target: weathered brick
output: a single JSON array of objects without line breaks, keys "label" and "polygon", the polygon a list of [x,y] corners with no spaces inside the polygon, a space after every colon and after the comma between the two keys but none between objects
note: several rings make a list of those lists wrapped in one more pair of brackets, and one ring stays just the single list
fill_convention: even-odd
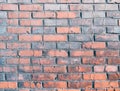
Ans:
[{"label": "weathered brick", "polygon": [[90,26],[92,23],[92,19],[83,19],[77,18],[79,19],[75,18],[77,19],[71,19],[70,21],[70,25],[74,26],[78,25],[77,26],[81,25],[86,26]]},{"label": "weathered brick", "polygon": [[45,4],[44,8],[45,6],[45,10],[50,10],[48,11],[54,10],[52,11],[61,10],[69,10],[68,7],[68,5],[66,4]]},{"label": "weathered brick", "polygon": [[120,3],[120,1],[118,0],[107,0],[108,3]]},{"label": "weathered brick", "polygon": [[117,10],[118,10],[118,5],[112,4],[96,4],[95,6],[95,10],[110,10],[108,11],[114,10],[112,11]]},{"label": "weathered brick", "polygon": [[14,4],[0,4],[0,10],[18,10],[18,5]]},{"label": "weathered brick", "polygon": [[32,1],[28,0],[8,0],[8,3],[30,3]]},{"label": "weathered brick", "polygon": [[69,34],[69,41],[75,41],[73,42],[78,41],[92,41],[93,39],[93,35],[89,34]]},{"label": "weathered brick", "polygon": [[10,73],[6,73],[8,74],[5,74],[5,77],[7,81],[13,81],[17,80],[17,74]]},{"label": "weathered brick", "polygon": [[83,10],[81,11],[87,10],[91,10],[89,11],[93,10],[93,5],[87,4],[71,4],[70,6],[70,10]]},{"label": "weathered brick", "polygon": [[115,64],[117,64],[115,65],[120,64],[120,58],[109,58],[108,60],[108,64],[112,64],[110,65]]},{"label": "weathered brick", "polygon": [[0,11],[0,18],[3,18],[1,19],[6,18],[7,18],[7,12],[3,11]]},{"label": "weathered brick", "polygon": [[30,5],[27,4],[25,5],[20,5],[20,10],[23,11],[42,11],[43,10],[43,6],[39,4],[31,4],[33,5],[29,4]]},{"label": "weathered brick", "polygon": [[33,3],[55,3],[57,1],[55,0],[32,0]]},{"label": "weathered brick", "polygon": [[101,26],[110,26],[117,25],[117,21],[118,22],[116,19],[112,19],[108,18],[109,19],[105,18],[106,19],[102,18],[97,18],[95,19],[94,20],[94,25]]},{"label": "weathered brick", "polygon": [[[119,40],[118,35],[112,34],[103,34],[99,35],[96,35],[95,38],[96,41],[118,41]],[[112,35],[112,39],[111,37]]]}]

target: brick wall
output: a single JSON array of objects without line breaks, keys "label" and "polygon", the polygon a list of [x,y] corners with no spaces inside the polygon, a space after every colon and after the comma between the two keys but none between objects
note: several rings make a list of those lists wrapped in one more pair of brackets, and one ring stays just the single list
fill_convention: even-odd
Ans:
[{"label": "brick wall", "polygon": [[120,91],[120,29],[120,0],[0,0],[0,91]]}]

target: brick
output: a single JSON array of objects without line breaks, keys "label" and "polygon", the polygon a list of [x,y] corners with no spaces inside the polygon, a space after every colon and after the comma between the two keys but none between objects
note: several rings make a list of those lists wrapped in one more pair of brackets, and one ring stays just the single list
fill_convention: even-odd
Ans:
[{"label": "brick", "polygon": [[22,34],[24,35],[19,35],[19,41],[27,41],[25,42],[29,41],[27,42],[38,41],[42,41],[42,36],[40,35],[36,35],[26,34],[28,35]]},{"label": "brick", "polygon": [[[118,41],[119,40],[118,35],[112,34],[99,34],[101,35],[96,35],[95,38],[96,41]],[[112,37],[113,38],[110,37],[111,35]]]},{"label": "brick", "polygon": [[19,53],[20,56],[33,56],[37,57],[42,56],[42,51],[40,50],[20,50]]},{"label": "brick", "polygon": [[20,10],[23,11],[42,11],[43,10],[43,6],[38,4],[31,4],[33,5],[29,4],[30,5],[27,4],[25,5],[20,5]]},{"label": "brick", "polygon": [[86,74],[83,74],[83,79],[86,80],[106,80],[107,79],[107,75],[103,73],[90,73]]},{"label": "brick", "polygon": [[32,62],[32,64],[45,65],[55,64],[55,59],[53,58],[33,58],[31,62]]},{"label": "brick", "polygon": [[44,72],[45,72],[49,73],[47,72],[52,73],[58,73],[56,72],[62,73],[66,73],[66,66],[45,66],[44,68]]},{"label": "brick", "polygon": [[93,69],[89,66],[77,65],[70,65],[72,66],[68,66],[68,72],[73,72],[71,73],[76,72],[76,73],[79,72],[91,72],[92,70]]},{"label": "brick", "polygon": [[32,1],[28,0],[24,0],[26,1],[22,0],[8,0],[8,3],[30,3]]},{"label": "brick", "polygon": [[22,18],[22,19],[26,18],[30,19],[31,17],[31,13],[29,12],[8,12],[8,18],[14,19],[17,18]]},{"label": "brick", "polygon": [[10,49],[30,49],[30,43],[7,43],[7,48]]},{"label": "brick", "polygon": [[82,46],[83,48],[92,49],[102,49],[106,48],[106,46],[105,42],[86,42],[85,43],[84,42]]},{"label": "brick", "polygon": [[108,60],[108,64],[112,64],[111,65],[113,64],[118,65],[116,64],[120,64],[120,58],[109,58]]},{"label": "brick", "polygon": [[5,49],[6,48],[6,44],[2,42],[0,42],[0,49]]},{"label": "brick", "polygon": [[23,26],[39,26],[43,25],[42,20],[38,19],[40,20],[34,19],[30,19],[32,20],[20,20],[20,25]]},{"label": "brick", "polygon": [[48,0],[50,1],[46,0],[32,0],[33,3],[55,3],[57,1],[55,0]]},{"label": "brick", "polygon": [[93,6],[89,4],[71,4],[70,6],[70,10],[83,10],[81,11],[89,10],[93,10]]},{"label": "brick", "polygon": [[110,10],[108,11],[114,10],[112,11],[117,10],[118,10],[118,5],[110,4],[96,4],[95,6],[95,10]]},{"label": "brick", "polygon": [[82,12],[82,18],[104,18],[105,16],[105,12],[100,12],[94,11],[96,12]]},{"label": "brick", "polygon": [[4,81],[5,80],[5,76],[2,72],[0,75],[0,81]]},{"label": "brick", "polygon": [[72,34],[77,33],[81,33],[81,31],[79,27],[57,27],[57,33],[71,33],[69,34],[74,33]]},{"label": "brick", "polygon": [[0,4],[0,10],[18,10],[18,5],[14,4]]},{"label": "brick", "polygon": [[31,31],[29,27],[8,27],[7,30],[9,33],[17,34],[30,33]]},{"label": "brick", "polygon": [[118,18],[120,18],[120,12],[115,12],[117,11],[113,12],[109,12],[111,11],[107,12],[107,17]]},{"label": "brick", "polygon": [[0,40],[3,41],[3,40],[6,41],[13,41],[17,40],[17,36],[15,35],[11,35],[13,34],[9,35],[2,35],[0,36]]},{"label": "brick", "polygon": [[19,70],[20,73],[24,73],[37,72],[41,72],[42,70],[41,66],[19,66],[18,70]]},{"label": "brick", "polygon": [[62,12],[57,12],[57,18],[61,18],[59,19],[64,18],[71,18],[69,19],[75,18],[80,16],[79,13],[73,12],[64,12],[60,11]]},{"label": "brick", "polygon": [[47,42],[43,43],[32,43],[32,49],[56,49],[56,43],[52,42]]},{"label": "brick", "polygon": [[17,75],[12,73],[7,73],[6,75],[5,73],[6,80],[9,81],[13,81],[17,80]]},{"label": "brick", "polygon": [[78,25],[89,26],[92,24],[92,20],[90,19],[83,19],[77,18],[79,19],[75,18],[77,19],[71,19],[70,21],[70,25],[75,26],[77,25],[78,27]]},{"label": "brick", "polygon": [[83,0],[83,3],[105,3],[107,1],[103,0],[89,0],[89,1],[87,0]]},{"label": "brick", "polygon": [[107,30],[108,33],[113,34],[120,33],[120,27],[108,27]]},{"label": "brick", "polygon": [[1,50],[0,53],[0,57],[5,56],[5,57],[8,56],[16,56],[17,54],[18,53],[14,50]]},{"label": "brick", "polygon": [[55,42],[56,40],[56,42],[59,41],[67,41],[67,36],[65,35],[44,35],[44,39],[42,40],[47,41]]},{"label": "brick", "polygon": [[91,58],[92,57],[88,58],[84,57],[82,59],[82,63],[85,64],[92,64],[96,65],[105,64],[105,59],[103,58],[93,58],[95,57]]},{"label": "brick", "polygon": [[104,81],[100,82],[101,81],[96,81],[95,84],[95,88],[108,88],[112,86],[113,87],[118,87],[118,82],[116,81],[110,81],[112,82],[108,81]]},{"label": "brick", "polygon": [[48,82],[44,82],[43,86],[46,88],[67,88],[67,83],[63,81],[54,82],[50,81]]},{"label": "brick", "polygon": [[68,23],[67,19],[51,19],[53,20],[49,19],[45,19],[47,20],[44,20],[45,26],[67,26],[68,24]]},{"label": "brick", "polygon": [[7,21],[7,25],[12,26],[18,26],[18,19],[8,19]]},{"label": "brick", "polygon": [[82,78],[81,74],[59,74],[58,77],[59,80],[61,81],[74,80],[81,80]]},{"label": "brick", "polygon": [[[119,42],[108,42],[108,44],[107,44],[109,49],[120,49],[120,46],[119,48],[120,44]],[[114,44],[114,45],[113,46],[113,44]]]},{"label": "brick", "polygon": [[14,89],[17,88],[17,82],[0,82],[0,88],[10,88]]},{"label": "brick", "polygon": [[116,50],[99,50],[97,51],[96,52],[96,56],[99,57],[106,57],[104,56],[109,57],[114,57],[119,56],[119,52]]},{"label": "brick", "polygon": [[105,27],[96,26],[98,27],[93,26],[95,27],[82,27],[82,33],[87,34],[102,34],[106,33],[106,31]]},{"label": "brick", "polygon": [[116,80],[120,79],[120,73],[109,73],[108,76],[109,80]]},{"label": "brick", "polygon": [[101,65],[96,66],[98,65],[94,66],[94,72],[104,72],[105,67]]},{"label": "brick", "polygon": [[6,18],[7,18],[7,12],[3,11],[0,11],[0,18],[3,18],[1,19]]},{"label": "brick", "polygon": [[18,80],[21,81],[27,81],[31,80],[31,75],[29,74],[23,73],[25,74],[21,73],[21,75],[19,72],[18,76]]},{"label": "brick", "polygon": [[107,0],[108,3],[120,3],[120,1],[118,0]]},{"label": "brick", "polygon": [[69,41],[73,41],[71,42],[75,41],[73,42],[80,41],[92,41],[93,39],[93,35],[89,34],[69,34]]},{"label": "brick", "polygon": [[81,59],[79,58],[58,58],[57,60],[57,64],[62,65],[72,64],[71,65],[77,64],[81,64]]},{"label": "brick", "polygon": [[35,81],[45,81],[54,80],[56,76],[55,74],[33,74],[32,76],[32,80]]},{"label": "brick", "polygon": [[7,21],[4,19],[0,19],[0,26],[3,27],[1,26],[6,26],[7,25]]},{"label": "brick", "polygon": [[83,81],[84,82],[78,81],[80,82],[68,82],[68,88],[73,88],[77,89],[82,88],[91,88],[92,87],[92,83],[91,82],[87,82]]},{"label": "brick", "polygon": [[59,91],[79,91],[81,90],[73,89],[56,89]]},{"label": "brick", "polygon": [[68,5],[66,4],[45,4],[44,8],[45,6],[45,10],[53,11],[52,10],[54,11],[59,10],[68,10]]},{"label": "brick", "polygon": [[94,18],[94,25],[101,26],[110,26],[117,25],[117,20],[108,18],[108,19],[101,18],[100,20],[100,18],[96,18],[95,20]]},{"label": "brick", "polygon": [[17,72],[17,66],[4,66],[3,68],[3,72],[5,72],[8,73],[6,72],[13,73]]},{"label": "brick", "polygon": [[118,68],[117,70],[117,66],[109,65],[107,65],[105,69],[105,71],[110,72],[117,72]]},{"label": "brick", "polygon": [[55,12],[33,12],[33,18],[49,18],[47,19],[52,18],[56,18],[56,16]]},{"label": "brick", "polygon": [[93,51],[89,50],[91,51],[78,50],[74,51],[72,51],[71,50],[70,55],[73,57],[86,56],[93,56]]},{"label": "brick", "polygon": [[67,57],[68,55],[66,51],[64,50],[50,50],[48,53],[49,56],[54,57]]},{"label": "brick", "polygon": [[58,3],[80,3],[80,1],[78,0],[57,0]]},{"label": "brick", "polygon": [[6,2],[6,0],[0,0],[0,3]]}]

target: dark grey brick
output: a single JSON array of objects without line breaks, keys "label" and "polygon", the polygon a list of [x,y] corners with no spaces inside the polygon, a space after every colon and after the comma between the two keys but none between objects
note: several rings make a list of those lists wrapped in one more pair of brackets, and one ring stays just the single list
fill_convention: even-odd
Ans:
[{"label": "dark grey brick", "polygon": [[5,74],[5,77],[7,81],[13,81],[17,80],[17,74],[13,73],[9,73]]},{"label": "dark grey brick", "polygon": [[69,45],[70,49],[81,49],[81,43],[77,42],[70,42]]},{"label": "dark grey brick", "polygon": [[69,41],[75,41],[73,42],[78,41],[92,41],[93,39],[93,35],[89,34],[70,34],[69,37]]},{"label": "dark grey brick", "polygon": [[4,27],[0,26],[0,34],[2,34],[6,33],[6,27]]},{"label": "dark grey brick", "polygon": [[107,46],[108,44],[108,48],[113,49],[120,49],[120,42],[108,42]]},{"label": "dark grey brick", "polygon": [[108,27],[107,30],[108,33],[117,33],[115,34],[120,33],[120,27]]},{"label": "dark grey brick", "polygon": [[6,61],[6,58],[2,57],[0,57],[0,65],[5,65]]},{"label": "dark grey brick", "polygon": [[43,27],[33,27],[32,29],[32,33],[39,34],[37,33],[43,34]]},{"label": "dark grey brick", "polygon": [[87,26],[92,25],[92,19],[83,19],[77,18],[79,19],[75,18],[77,19],[71,19],[70,21],[70,25],[79,26],[77,25],[82,25]]},{"label": "dark grey brick", "polygon": [[0,73],[0,81],[4,81],[5,80],[5,76],[4,73]]},{"label": "dark grey brick", "polygon": [[67,42],[60,42],[58,43],[57,44],[57,48],[60,49],[69,49],[69,43]]},{"label": "dark grey brick", "polygon": [[89,34],[102,34],[106,33],[106,28],[104,27],[98,27],[92,26],[94,27],[82,27],[82,33]]},{"label": "dark grey brick", "polygon": [[1,19],[6,18],[7,18],[7,12],[3,11],[0,11],[0,18],[3,18]]},{"label": "dark grey brick", "polygon": [[[24,73],[26,74],[19,74],[18,76],[18,80],[21,81],[30,81],[31,79],[31,74]],[[21,77],[22,77],[22,78],[21,79]]]},{"label": "dark grey brick", "polygon": [[44,27],[44,33],[47,34],[51,34],[52,32],[52,34],[56,33],[55,28],[56,27]]}]

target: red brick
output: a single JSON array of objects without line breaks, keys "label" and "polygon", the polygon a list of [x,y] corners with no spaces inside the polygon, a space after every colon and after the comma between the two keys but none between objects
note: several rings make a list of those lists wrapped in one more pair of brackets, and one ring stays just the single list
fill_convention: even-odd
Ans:
[{"label": "red brick", "polygon": [[19,35],[19,41],[29,42],[36,41],[42,41],[42,36],[41,35],[37,35],[33,34],[35,35],[27,34],[25,35],[24,33],[23,35]]},{"label": "red brick", "polygon": [[64,12],[60,11],[62,12],[57,12],[57,18],[76,18],[77,17],[77,13],[73,12]]},{"label": "red brick", "polygon": [[68,55],[66,51],[62,50],[50,50],[48,53],[49,56],[56,57],[67,57]]},{"label": "red brick", "polygon": [[20,25],[23,26],[39,26],[43,25],[42,22],[42,20],[34,19],[30,20],[26,19],[27,20],[20,20]]},{"label": "red brick", "polygon": [[39,11],[43,10],[43,6],[38,4],[28,4],[30,5],[27,4],[25,5],[20,5],[20,10],[25,11]]},{"label": "red brick", "polygon": [[18,34],[26,33],[30,33],[31,31],[29,27],[8,27],[7,30],[9,33]]},{"label": "red brick", "polygon": [[68,33],[81,33],[81,31],[79,27],[57,27],[57,33],[63,33],[61,34]]},{"label": "red brick", "polygon": [[44,41],[49,41],[53,42],[58,41],[67,41],[67,36],[65,35],[44,35]]},{"label": "red brick", "polygon": [[44,68],[44,72],[57,73],[57,72],[61,73],[65,73],[66,71],[66,66],[45,66]]},{"label": "red brick", "polygon": [[20,56],[33,56],[37,57],[42,56],[42,51],[40,50],[20,50],[19,53]]},{"label": "red brick", "polygon": [[0,43],[0,49],[5,49],[6,48],[6,44],[1,42]]},{"label": "red brick", "polygon": [[77,88],[75,89],[84,88],[92,88],[92,82],[87,82],[83,81],[81,82],[68,82],[68,88]]},{"label": "red brick", "polygon": [[0,88],[9,88],[13,89],[17,88],[17,82],[0,82]]},{"label": "red brick", "polygon": [[14,4],[0,4],[0,10],[18,10],[18,5]]},{"label": "red brick", "polygon": [[29,12],[8,12],[8,18],[13,18],[11,19],[18,18],[23,18],[21,19],[26,18],[31,18],[31,13]]},{"label": "red brick", "polygon": [[114,87],[119,87],[118,82],[116,81],[96,81],[95,84],[95,88],[106,88],[111,87],[116,88]]},{"label": "red brick", "polygon": [[106,47],[106,46],[105,42],[85,42],[87,43],[83,43],[82,47],[83,45],[83,48],[94,49],[105,49]]},{"label": "red brick", "polygon": [[59,81],[55,82],[50,81],[48,82],[44,82],[43,86],[46,88],[67,88],[67,83],[63,81]]},{"label": "red brick", "polygon": [[107,57],[105,56],[109,57],[113,57],[116,56],[114,57],[119,56],[119,51],[115,50],[98,50],[100,51],[96,51],[96,56],[99,57]]},{"label": "red brick", "polygon": [[75,50],[77,51],[72,51],[70,52],[71,56],[75,57],[82,56],[93,56],[93,51],[91,49],[90,51],[88,50],[82,51],[84,50]]},{"label": "red brick", "polygon": [[87,74],[83,74],[83,79],[86,80],[106,80],[107,79],[107,75],[104,73],[85,73]]}]

